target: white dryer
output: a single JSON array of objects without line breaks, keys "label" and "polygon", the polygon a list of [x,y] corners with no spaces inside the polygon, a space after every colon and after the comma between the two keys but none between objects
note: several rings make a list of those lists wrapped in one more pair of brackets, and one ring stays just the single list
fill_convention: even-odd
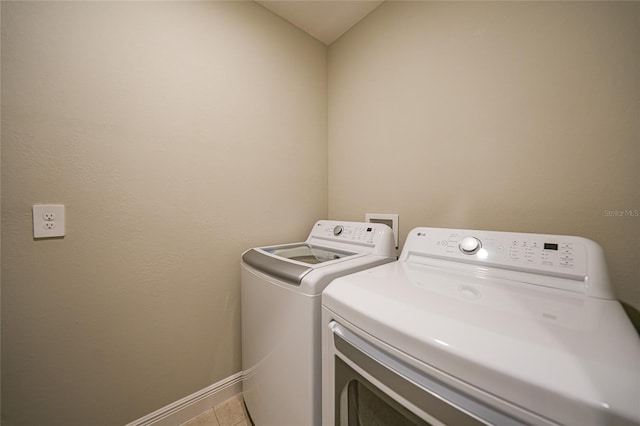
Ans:
[{"label": "white dryer", "polygon": [[259,426],[305,426],[320,425],[321,419],[321,293],[334,278],[397,260],[393,230],[384,224],[343,222],[323,220],[315,224],[305,242],[250,249],[241,256],[242,366],[244,372],[243,393],[247,408],[254,423]]},{"label": "white dryer", "polygon": [[323,293],[323,425],[373,424],[398,426],[408,424],[460,425],[475,424],[510,425],[640,425],[640,338],[612,293],[602,250],[595,242],[579,237],[432,228],[416,228],[410,232],[399,261],[335,280]]}]

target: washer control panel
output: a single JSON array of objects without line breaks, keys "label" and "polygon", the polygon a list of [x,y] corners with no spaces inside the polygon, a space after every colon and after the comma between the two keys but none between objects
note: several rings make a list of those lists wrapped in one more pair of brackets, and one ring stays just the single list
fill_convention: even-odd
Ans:
[{"label": "washer control panel", "polygon": [[372,224],[363,225],[355,224],[356,225],[344,223],[342,224],[322,223],[317,224],[312,233],[315,237],[321,237],[344,241],[359,242],[370,244],[374,243],[376,236],[376,230]]},{"label": "washer control panel", "polygon": [[343,222],[324,220],[316,222],[311,232],[307,241],[314,240],[318,240],[331,241],[332,243],[349,244],[353,244],[359,246],[369,246],[371,247],[379,245],[386,247],[389,242],[389,232],[391,236],[393,240],[393,231],[387,226],[383,224],[373,223],[349,222]]}]

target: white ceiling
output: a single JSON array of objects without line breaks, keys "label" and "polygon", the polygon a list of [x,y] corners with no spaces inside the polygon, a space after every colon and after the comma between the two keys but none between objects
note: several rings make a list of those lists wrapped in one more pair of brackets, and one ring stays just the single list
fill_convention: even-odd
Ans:
[{"label": "white ceiling", "polygon": [[255,0],[260,4],[327,45],[329,45],[383,2],[383,0]]}]

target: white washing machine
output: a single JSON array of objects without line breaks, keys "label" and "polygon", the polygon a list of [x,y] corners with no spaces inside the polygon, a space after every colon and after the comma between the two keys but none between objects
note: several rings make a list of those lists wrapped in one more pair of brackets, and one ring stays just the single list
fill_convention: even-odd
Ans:
[{"label": "white washing machine", "polygon": [[640,338],[612,293],[602,250],[595,242],[579,237],[430,228],[416,228],[410,232],[399,261],[335,280],[323,293],[323,425],[443,425],[491,424],[496,425],[640,425]]},{"label": "white washing machine", "polygon": [[241,256],[242,364],[245,377],[243,383],[243,395],[251,418],[257,426],[306,426],[319,425],[321,420],[321,292],[334,278],[397,260],[393,231],[385,224],[342,222],[322,220],[315,224],[305,242],[250,249]]}]

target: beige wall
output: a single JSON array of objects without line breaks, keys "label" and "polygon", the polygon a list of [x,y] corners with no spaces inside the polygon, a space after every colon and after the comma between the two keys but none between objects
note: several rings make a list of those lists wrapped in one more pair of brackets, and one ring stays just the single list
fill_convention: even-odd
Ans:
[{"label": "beige wall", "polygon": [[[126,423],[240,371],[239,258],[242,251],[251,246],[304,239],[312,222],[327,215],[326,94],[326,47],[253,2],[2,2],[2,425],[114,425]],[[44,202],[65,203],[67,234],[62,240],[32,240],[31,204]]]},{"label": "beige wall", "polygon": [[586,2],[386,2],[329,48],[329,217],[360,220],[366,212],[399,213],[402,242],[414,226],[452,227],[582,235],[603,245],[617,294],[624,301],[640,309],[640,216],[608,216],[607,211],[640,212],[640,3]]}]

